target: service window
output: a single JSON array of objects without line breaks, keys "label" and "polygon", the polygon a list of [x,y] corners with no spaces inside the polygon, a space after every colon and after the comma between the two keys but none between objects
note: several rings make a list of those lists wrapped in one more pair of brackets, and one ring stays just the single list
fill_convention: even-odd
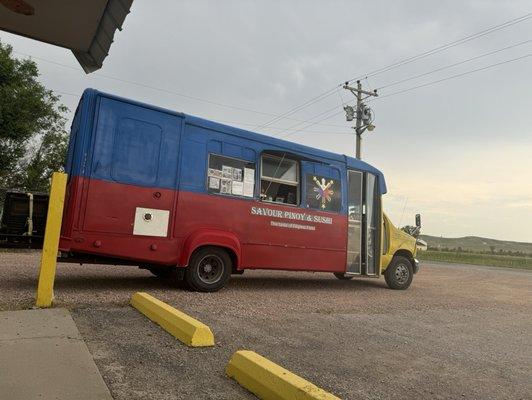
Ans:
[{"label": "service window", "polygon": [[227,195],[239,196],[251,198],[254,196],[255,174],[255,163],[239,159],[212,154],[210,153],[207,177],[207,188],[209,193],[213,193]]},{"label": "service window", "polygon": [[341,194],[341,180],[329,178],[325,176],[321,176],[314,174],[306,174],[306,207],[325,211],[340,212],[342,203]]},{"label": "service window", "polygon": [[295,205],[299,204],[299,165],[298,161],[286,157],[285,155],[281,156],[268,155],[264,154],[261,158],[261,200],[265,201]]}]

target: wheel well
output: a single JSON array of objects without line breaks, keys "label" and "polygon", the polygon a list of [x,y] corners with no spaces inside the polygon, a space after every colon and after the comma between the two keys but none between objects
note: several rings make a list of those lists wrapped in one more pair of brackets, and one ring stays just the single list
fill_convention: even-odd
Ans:
[{"label": "wheel well", "polygon": [[400,250],[399,250],[394,253],[394,257],[397,256],[401,256],[406,258],[412,262],[413,262],[413,256],[411,252],[407,250],[402,249]]},{"label": "wheel well", "polygon": [[211,245],[205,244],[207,245],[202,245],[197,247],[191,254],[189,258],[189,261],[195,253],[202,249],[209,247],[214,247],[222,249],[227,252],[231,260],[232,266],[232,270],[233,272],[237,270],[238,264],[238,259],[236,254],[233,249],[232,249],[228,247],[217,245]]}]

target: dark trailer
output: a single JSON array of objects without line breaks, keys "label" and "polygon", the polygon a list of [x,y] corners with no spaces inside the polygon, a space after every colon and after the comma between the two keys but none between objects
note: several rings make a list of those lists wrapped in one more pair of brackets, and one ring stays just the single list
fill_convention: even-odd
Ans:
[{"label": "dark trailer", "polygon": [[35,193],[12,190],[8,190],[3,197],[3,206],[0,210],[0,247],[19,248],[41,248],[43,242],[48,204],[48,194],[42,193]]}]

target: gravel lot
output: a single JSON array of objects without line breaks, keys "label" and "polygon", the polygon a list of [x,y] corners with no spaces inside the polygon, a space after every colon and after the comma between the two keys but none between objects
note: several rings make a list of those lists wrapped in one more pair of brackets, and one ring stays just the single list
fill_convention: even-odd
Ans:
[{"label": "gravel lot", "polygon": [[[532,392],[532,272],[488,267],[424,263],[410,290],[402,292],[387,290],[383,279],[364,279],[348,282],[340,281],[328,274],[246,271],[244,276],[234,276],[226,289],[214,294],[195,293],[177,289],[141,270],[131,267],[59,265],[55,289],[56,305],[69,308],[115,399],[228,399],[253,397],[223,374],[224,367],[233,352],[242,348],[254,350],[344,399],[406,399],[419,398],[452,399],[529,399]],[[217,343],[214,348],[188,349],[127,305],[131,294],[141,289],[187,312],[211,326]],[[39,252],[0,252],[0,310],[27,308],[33,306]]]}]

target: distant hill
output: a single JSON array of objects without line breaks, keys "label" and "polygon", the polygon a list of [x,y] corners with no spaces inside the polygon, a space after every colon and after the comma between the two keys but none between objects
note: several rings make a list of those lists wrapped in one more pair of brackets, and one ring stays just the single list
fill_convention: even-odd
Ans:
[{"label": "distant hill", "polygon": [[492,252],[497,253],[516,253],[516,252],[528,254],[532,254],[532,243],[519,242],[498,240],[474,236],[469,236],[457,238],[449,238],[426,235],[420,235],[420,238],[427,242],[429,249],[437,248],[441,250],[446,248],[449,250],[459,250],[477,252],[483,252],[488,253]]}]

